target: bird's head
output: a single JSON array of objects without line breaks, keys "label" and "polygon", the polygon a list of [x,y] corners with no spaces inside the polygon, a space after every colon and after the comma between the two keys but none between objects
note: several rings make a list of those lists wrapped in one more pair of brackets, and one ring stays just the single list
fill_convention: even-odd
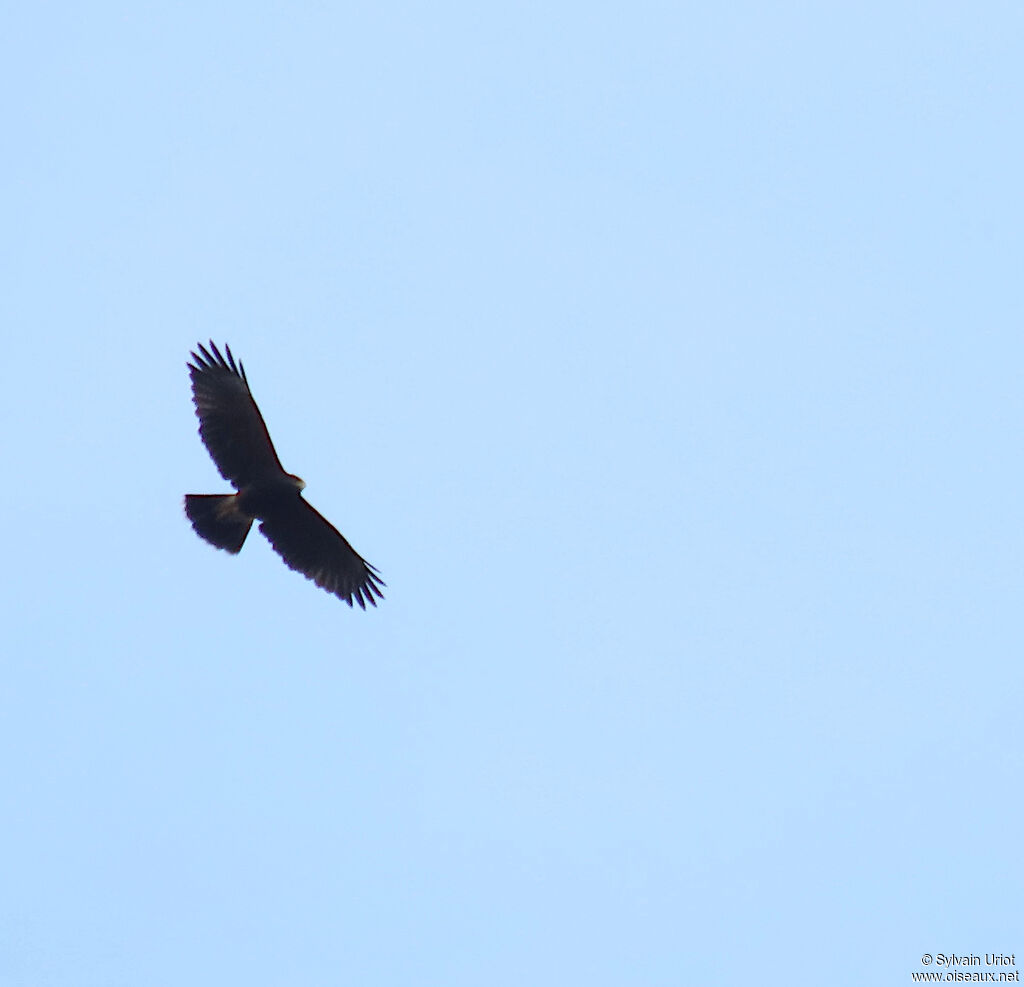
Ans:
[{"label": "bird's head", "polygon": [[305,481],[297,475],[288,474],[288,480],[296,489],[299,492],[305,489],[306,485]]}]

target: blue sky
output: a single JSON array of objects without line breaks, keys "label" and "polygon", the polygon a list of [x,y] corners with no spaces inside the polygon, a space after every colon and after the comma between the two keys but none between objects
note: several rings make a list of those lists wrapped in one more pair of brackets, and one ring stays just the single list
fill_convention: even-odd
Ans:
[{"label": "blue sky", "polygon": [[[2,388],[7,593],[2,607],[0,981],[18,987],[128,987],[190,984],[565,985],[907,981],[925,953],[1021,953],[1021,435],[1024,16],[1016,4],[384,4],[38,4],[11,11],[4,34]],[[284,465],[389,584],[378,611],[352,611],[285,568],[259,536],[233,559],[196,539],[181,513],[181,494],[225,489],[197,436],[184,363],[196,341],[214,338],[241,356]]]}]

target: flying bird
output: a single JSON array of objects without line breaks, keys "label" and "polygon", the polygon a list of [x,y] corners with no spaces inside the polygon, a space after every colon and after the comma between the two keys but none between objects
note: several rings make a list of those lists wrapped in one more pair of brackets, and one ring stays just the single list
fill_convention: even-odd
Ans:
[{"label": "flying bird", "polygon": [[339,531],[302,498],[305,481],[283,470],[263,419],[251,393],[243,365],[225,344],[226,359],[211,340],[209,349],[198,343],[199,354],[193,351],[189,369],[200,436],[219,471],[238,491],[232,494],[186,494],[185,511],[196,533],[216,547],[236,555],[241,549],[254,520],[286,565],[352,606],[354,600],[363,609],[383,596],[377,570],[359,556]]}]

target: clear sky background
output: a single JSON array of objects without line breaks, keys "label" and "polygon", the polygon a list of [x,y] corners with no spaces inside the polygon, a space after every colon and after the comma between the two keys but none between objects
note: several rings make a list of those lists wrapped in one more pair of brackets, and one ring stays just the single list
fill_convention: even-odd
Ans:
[{"label": "clear sky background", "polygon": [[[0,702],[0,985],[15,987],[386,985],[429,987],[908,982],[923,953],[1024,953],[1022,893],[1022,231],[1024,13],[1018,3],[383,3],[26,3],[9,10],[3,31],[2,282],[3,603]],[[383,574],[388,597],[375,612],[353,611],[285,568],[257,534],[234,559],[200,542],[182,516],[181,494],[227,489],[197,438],[185,364],[191,347],[212,337],[241,356],[285,467],[307,479],[307,496]]]}]

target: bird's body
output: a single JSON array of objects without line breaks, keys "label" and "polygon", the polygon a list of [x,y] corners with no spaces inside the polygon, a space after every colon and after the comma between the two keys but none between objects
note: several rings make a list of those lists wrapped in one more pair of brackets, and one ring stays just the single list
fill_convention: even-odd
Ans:
[{"label": "bird's body", "polygon": [[359,556],[339,532],[303,499],[304,480],[284,471],[249,388],[244,369],[225,345],[226,359],[211,341],[209,351],[200,343],[189,367],[200,436],[223,477],[234,485],[238,493],[222,495],[185,495],[185,510],[197,534],[215,546],[234,554],[240,551],[254,519],[285,563],[349,604],[375,605],[383,584],[373,567]]}]

